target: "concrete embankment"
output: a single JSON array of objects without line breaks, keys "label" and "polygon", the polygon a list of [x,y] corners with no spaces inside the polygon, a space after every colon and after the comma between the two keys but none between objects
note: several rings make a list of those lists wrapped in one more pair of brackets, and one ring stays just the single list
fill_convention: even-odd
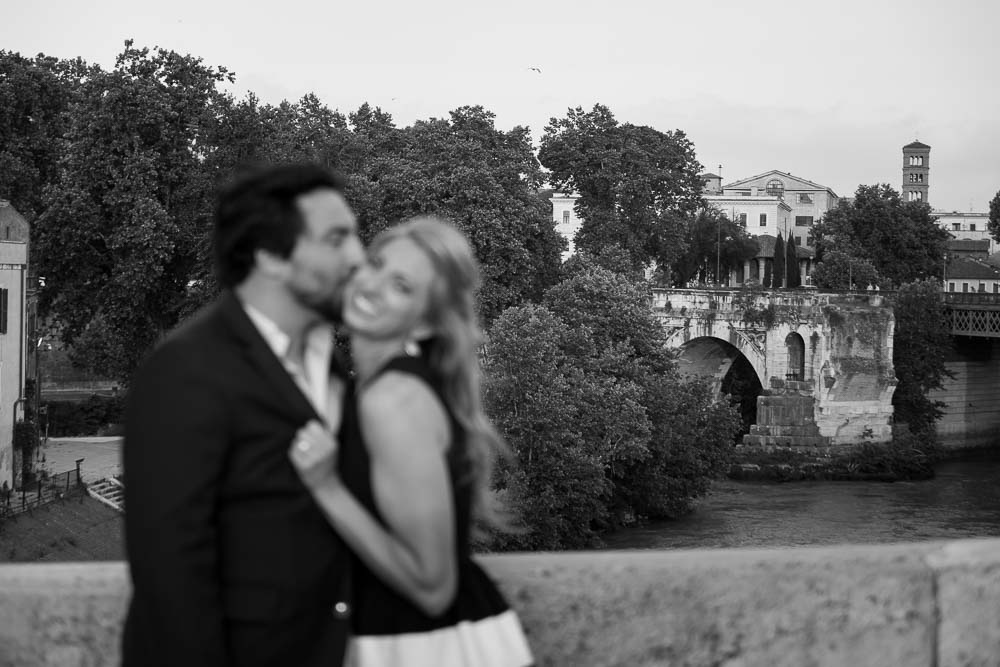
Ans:
[{"label": "concrete embankment", "polygon": [[[592,667],[666,665],[749,667],[815,666],[996,667],[1000,662],[1000,539],[930,543],[761,550],[589,552],[494,555],[482,558],[522,616],[540,666]],[[24,564],[0,566],[0,665],[63,667],[117,665],[121,626],[129,588],[124,563],[90,564]]]}]

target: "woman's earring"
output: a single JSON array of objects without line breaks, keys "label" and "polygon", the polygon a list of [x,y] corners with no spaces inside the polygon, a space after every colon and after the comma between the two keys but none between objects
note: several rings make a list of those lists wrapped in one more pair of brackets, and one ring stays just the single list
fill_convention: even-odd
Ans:
[{"label": "woman's earring", "polygon": [[412,357],[416,357],[420,356],[421,350],[419,343],[415,340],[411,339],[404,342],[404,351],[406,355]]}]

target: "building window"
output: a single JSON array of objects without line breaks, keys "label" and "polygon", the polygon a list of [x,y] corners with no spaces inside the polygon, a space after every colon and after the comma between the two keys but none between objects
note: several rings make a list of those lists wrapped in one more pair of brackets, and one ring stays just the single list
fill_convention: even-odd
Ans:
[{"label": "building window", "polygon": [[798,203],[803,204],[812,204],[813,201],[810,195],[805,193],[800,193],[798,196]]},{"label": "building window", "polygon": [[968,283],[963,283],[963,293],[967,293],[969,290],[968,291],[969,286]]},{"label": "building window", "polygon": [[747,214],[745,213],[740,213],[738,217],[738,223],[744,227],[746,227],[747,223]]},{"label": "building window", "polygon": [[955,284],[954,282],[950,282],[949,285],[949,292],[955,292]]},{"label": "building window", "polygon": [[562,223],[565,225],[569,224],[570,220],[570,212],[568,211],[563,211],[562,216]]},{"label": "building window", "polygon": [[795,245],[800,246],[802,245],[802,237],[798,236],[794,236],[795,241]]},{"label": "building window", "polygon": [[759,217],[759,225],[761,226],[765,226],[767,222],[767,214],[765,213],[761,213]]},{"label": "building window", "polygon": [[994,283],[993,288],[993,292],[996,293],[1000,293],[1000,283]]},{"label": "building window", "polygon": [[6,334],[8,331],[8,289],[0,289],[0,334]]},{"label": "building window", "polygon": [[952,230],[955,231],[960,231],[961,227],[960,223],[952,223]]},{"label": "building window", "polygon": [[813,216],[795,216],[795,226],[811,226],[813,223]]},{"label": "building window", "polygon": [[784,191],[784,183],[779,179],[772,179],[766,183],[765,190],[768,196],[783,197]]},{"label": "building window", "polygon": [[969,230],[972,231],[976,231],[976,224],[974,223],[970,223]]},{"label": "building window", "polygon": [[981,282],[980,281],[978,291],[983,294],[986,290],[985,283]]},{"label": "building window", "polygon": [[750,192],[748,191],[742,191],[741,193],[740,191],[740,196],[747,197],[751,196]]}]

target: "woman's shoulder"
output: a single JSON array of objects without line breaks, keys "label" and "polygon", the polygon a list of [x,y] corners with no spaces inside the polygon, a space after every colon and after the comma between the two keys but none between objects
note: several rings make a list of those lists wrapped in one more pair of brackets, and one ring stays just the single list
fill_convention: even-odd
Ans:
[{"label": "woman's shoulder", "polygon": [[426,439],[443,444],[447,443],[449,432],[449,420],[447,411],[439,395],[425,378],[402,369],[386,368],[361,389],[357,397],[358,411],[362,426],[371,445],[378,445],[377,441],[394,440],[400,437]]}]

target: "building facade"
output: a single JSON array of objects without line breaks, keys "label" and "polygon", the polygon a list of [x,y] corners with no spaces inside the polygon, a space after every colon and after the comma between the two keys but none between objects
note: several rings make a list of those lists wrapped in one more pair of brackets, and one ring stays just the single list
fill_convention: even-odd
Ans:
[{"label": "building facade", "polygon": [[562,257],[564,261],[575,252],[575,236],[583,221],[576,215],[575,204],[579,195],[554,192],[551,198],[553,219],[556,225],[556,229],[567,241],[567,248],[563,253]]},{"label": "building facade", "polygon": [[28,245],[28,223],[7,201],[0,200],[0,487],[14,488],[20,476],[13,446],[14,423],[24,417],[24,395],[25,361],[28,355],[25,325],[25,315],[27,296]]},{"label": "building facade", "polygon": [[[761,174],[723,185],[721,198],[706,196],[706,200],[728,215],[730,211],[738,215],[747,214],[747,232],[754,236],[766,234],[777,237],[779,231],[785,241],[789,239],[798,246],[807,248],[810,229],[828,210],[836,206],[839,199],[838,195],[828,187],[785,172],[772,170]],[[781,202],[782,206],[777,208],[774,217],[762,218],[760,212],[753,211],[748,207],[740,207],[741,202],[749,203],[761,197]],[[757,218],[750,214],[756,212]]]}]

